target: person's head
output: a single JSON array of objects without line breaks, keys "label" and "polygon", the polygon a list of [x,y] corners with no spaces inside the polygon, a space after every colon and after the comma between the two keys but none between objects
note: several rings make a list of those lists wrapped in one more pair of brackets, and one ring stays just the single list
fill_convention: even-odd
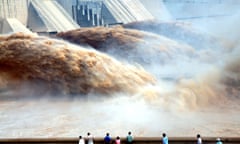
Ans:
[{"label": "person's head", "polygon": [[166,133],[163,133],[162,136],[165,137],[166,137]]},{"label": "person's head", "polygon": [[116,139],[120,139],[119,135],[118,137],[117,135]]},{"label": "person's head", "polygon": [[82,139],[82,136],[79,136],[79,139]]},{"label": "person's head", "polygon": [[129,130],[128,135],[131,135],[131,132]]},{"label": "person's head", "polygon": [[197,134],[197,138],[200,138],[201,137],[200,134]]},{"label": "person's head", "polygon": [[89,137],[90,133],[90,132],[88,132],[87,134]]},{"label": "person's head", "polygon": [[109,136],[109,133],[106,133],[106,136]]}]

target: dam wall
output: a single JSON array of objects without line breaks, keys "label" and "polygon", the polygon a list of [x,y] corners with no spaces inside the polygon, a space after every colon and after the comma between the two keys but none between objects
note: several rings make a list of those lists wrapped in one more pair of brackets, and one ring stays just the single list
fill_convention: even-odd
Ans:
[{"label": "dam wall", "polygon": [[25,25],[27,24],[28,12],[28,1],[26,0],[0,0],[0,22],[1,20],[1,19],[14,18],[18,19],[23,25]]},{"label": "dam wall", "polygon": [[[74,137],[76,138],[0,138],[0,144],[7,144],[5,143],[12,144],[29,144],[27,143],[36,144],[40,144],[38,143],[45,144],[77,144],[78,142],[78,137]],[[134,144],[161,144],[161,137],[135,137],[134,140]],[[196,143],[196,138],[194,137],[169,137],[169,143],[172,144],[191,144]],[[240,142],[240,137],[222,137],[221,139],[223,143],[224,144],[239,144]],[[204,144],[215,144],[216,142],[216,138],[214,137],[203,137],[202,139]],[[98,137],[94,139],[94,144],[103,144],[103,138]],[[126,143],[125,139],[121,138],[121,144],[125,144]]]}]

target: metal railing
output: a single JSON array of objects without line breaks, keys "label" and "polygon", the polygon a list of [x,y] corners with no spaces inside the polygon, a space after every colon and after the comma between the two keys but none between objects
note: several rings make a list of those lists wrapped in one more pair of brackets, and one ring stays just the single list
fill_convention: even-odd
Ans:
[{"label": "metal railing", "polygon": [[[24,144],[29,143],[33,144],[38,143],[45,144],[43,143],[50,144],[77,144],[78,142],[78,137],[75,137],[71,138],[0,138],[0,143],[3,144],[9,144],[13,143]],[[161,137],[134,137],[134,144],[161,144]],[[169,137],[169,143],[172,144],[191,144],[196,143],[196,138],[194,137]],[[239,144],[240,142],[240,137],[221,137],[222,142],[225,144]],[[202,137],[203,143],[206,144],[215,144],[216,142],[216,137]],[[103,144],[103,138],[97,137],[98,138],[94,138],[94,144]],[[121,140],[121,144],[125,144],[126,143],[125,138],[122,137]]]}]

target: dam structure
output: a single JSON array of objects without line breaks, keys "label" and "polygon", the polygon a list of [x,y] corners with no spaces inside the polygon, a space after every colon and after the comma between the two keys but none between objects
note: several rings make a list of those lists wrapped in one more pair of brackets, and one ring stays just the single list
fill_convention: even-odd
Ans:
[{"label": "dam structure", "polygon": [[[46,0],[42,1],[36,0],[1,0],[0,7],[0,33],[6,33],[6,30],[3,31],[4,27],[4,19],[10,18],[14,18],[24,25],[28,29],[33,32],[38,33],[55,33],[68,30],[75,29],[81,27],[104,26],[112,25],[117,24],[124,24],[132,22],[139,21],[152,20],[157,18],[156,16],[162,20],[171,19],[165,7],[162,1],[157,2],[157,7],[152,10],[152,6],[156,3],[155,1],[133,0],[71,0],[67,1],[63,0]],[[167,18],[163,17],[163,14],[168,15]]]},{"label": "dam structure", "polygon": [[[161,0],[157,1],[153,0],[67,0],[45,0],[41,1],[37,0],[0,0],[0,33],[7,33],[7,29],[9,32],[13,31],[17,32],[22,30],[18,29],[23,26],[29,30],[36,33],[55,33],[83,27],[106,26],[120,24],[125,24],[138,21],[156,20],[163,21],[170,21],[174,20],[187,21],[198,21],[206,18],[209,20],[231,15],[236,11],[240,3],[235,0],[228,1],[224,0],[215,0],[211,1],[201,0]],[[6,18],[14,18],[14,21],[19,21],[17,25],[21,23],[22,26],[17,26],[18,28],[8,28],[9,24],[5,23],[12,23]],[[13,24],[9,25],[13,27],[17,23]],[[232,5],[227,7],[227,10],[225,5]],[[215,9],[212,9],[213,5]],[[194,13],[190,12],[194,10]]]},{"label": "dam structure", "polygon": [[[117,23],[127,23],[137,21],[148,20],[154,18],[139,0],[135,0],[131,1],[127,0],[116,0],[112,1],[104,0],[73,0],[69,1],[57,0],[46,0],[42,1],[36,0],[1,0],[0,7],[0,33],[6,33],[6,27],[4,22],[8,18],[13,18],[23,25],[28,29],[33,32],[40,33],[55,33],[68,30],[75,29],[80,27],[98,26],[103,25],[101,26]],[[10,28],[13,30],[16,28]]]},{"label": "dam structure", "polygon": [[[80,27],[70,16],[56,0],[45,0],[41,1],[37,0],[1,0],[0,3],[0,33],[24,32],[26,31],[26,29],[35,33],[44,34],[48,34],[60,32],[78,28]],[[12,20],[9,21],[8,19],[14,19],[14,21]],[[14,28],[14,27],[18,27],[19,28]],[[8,23],[5,22],[7,21]]]},{"label": "dam structure", "polygon": [[14,31],[16,32],[21,31],[25,32],[30,30],[26,30],[28,10],[28,2],[25,0],[14,0],[10,1],[2,0],[0,2],[0,34],[2,33],[6,33]]},{"label": "dam structure", "polygon": [[114,24],[119,23],[127,23],[137,21],[149,20],[154,19],[153,15],[147,10],[141,1],[137,0],[72,0],[71,2],[67,4],[62,0],[58,0],[58,1],[69,13],[72,17],[79,25],[83,27],[96,26],[101,26]]}]

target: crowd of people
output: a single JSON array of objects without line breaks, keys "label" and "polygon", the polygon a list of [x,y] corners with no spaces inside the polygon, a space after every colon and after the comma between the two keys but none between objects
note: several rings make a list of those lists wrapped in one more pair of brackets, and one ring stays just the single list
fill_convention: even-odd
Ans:
[{"label": "crowd of people", "polygon": [[[104,144],[121,144],[121,140],[119,136],[115,137],[117,138],[113,140],[109,133],[106,133],[106,136],[104,138]],[[87,135],[86,140],[81,136],[79,136],[79,144],[85,144],[86,141],[86,144],[94,144],[94,138],[91,134],[91,133],[88,132]],[[131,132],[128,132],[128,135],[126,137],[126,143],[128,144],[132,144],[133,140],[133,135],[132,137]]]},{"label": "crowd of people", "polygon": [[[197,134],[197,144],[204,144],[202,143],[202,139],[200,135],[201,134]],[[216,140],[216,144],[223,144],[220,138],[217,138]]]},{"label": "crowd of people", "polygon": [[[114,139],[113,140],[109,133],[106,133],[106,134],[103,140],[104,142],[104,144],[121,144],[121,140],[119,136],[118,136]],[[88,142],[86,144],[90,144],[94,144],[94,139],[92,135],[88,132],[87,134],[86,141],[85,141],[85,139],[81,136],[79,136],[79,144],[84,144],[86,143],[84,142]],[[134,139],[131,132],[129,131],[125,139],[126,140],[126,144],[133,144]],[[162,144],[168,144],[168,138],[166,134],[167,133],[162,133]],[[204,144],[202,143],[202,139],[200,135],[201,134],[196,134],[198,135],[195,137],[197,137],[196,144]],[[216,140],[216,144],[223,144],[220,138],[217,138]]]}]

